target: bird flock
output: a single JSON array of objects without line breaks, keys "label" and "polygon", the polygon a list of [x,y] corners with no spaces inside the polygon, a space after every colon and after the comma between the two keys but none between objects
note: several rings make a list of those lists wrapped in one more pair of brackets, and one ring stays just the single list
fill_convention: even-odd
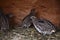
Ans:
[{"label": "bird flock", "polygon": [[[21,27],[25,28],[29,28],[32,24],[36,30],[40,33],[44,35],[48,34],[49,35],[56,32],[55,26],[49,21],[45,19],[41,18],[39,19],[35,16],[36,14],[35,9],[32,9],[29,15],[28,15],[24,18],[22,22]],[[12,17],[10,14],[4,15],[4,12],[3,14],[2,9],[0,9],[0,31],[4,31],[9,30],[10,26],[9,25],[9,18]]]}]

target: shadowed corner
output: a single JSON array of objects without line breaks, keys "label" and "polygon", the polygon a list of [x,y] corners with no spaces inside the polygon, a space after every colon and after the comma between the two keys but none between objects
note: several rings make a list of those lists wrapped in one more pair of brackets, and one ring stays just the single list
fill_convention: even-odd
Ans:
[{"label": "shadowed corner", "polygon": [[3,12],[3,8],[1,6],[0,8],[0,31],[3,32],[7,33],[7,32],[11,30],[11,27],[10,22],[12,21],[10,21],[13,16],[13,14],[11,13],[9,13],[5,15]]}]

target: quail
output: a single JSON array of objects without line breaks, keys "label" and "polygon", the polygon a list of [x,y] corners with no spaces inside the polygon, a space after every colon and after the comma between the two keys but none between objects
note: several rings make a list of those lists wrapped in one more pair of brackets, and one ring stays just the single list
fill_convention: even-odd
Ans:
[{"label": "quail", "polygon": [[53,33],[55,33],[56,29],[55,31],[55,26],[49,21],[45,19],[38,19],[37,17],[33,16],[30,17],[35,28],[38,32],[44,35],[47,35],[45,34],[49,35]]},{"label": "quail", "polygon": [[2,8],[0,8],[0,31],[7,31],[5,30],[9,29],[9,23],[8,19],[4,14]]},{"label": "quail", "polygon": [[30,18],[31,16],[35,16],[36,12],[35,13],[35,9],[31,9],[31,11],[29,15],[28,15],[24,18],[21,26],[25,28],[29,28],[30,27],[32,23]]}]

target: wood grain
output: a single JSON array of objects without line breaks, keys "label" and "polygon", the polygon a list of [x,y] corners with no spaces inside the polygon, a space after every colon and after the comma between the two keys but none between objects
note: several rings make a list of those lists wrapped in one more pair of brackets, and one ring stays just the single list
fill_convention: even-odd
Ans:
[{"label": "wood grain", "polygon": [[59,27],[57,28],[60,28],[60,3],[59,5],[60,1],[58,0],[0,0],[0,7],[2,7],[4,11],[5,14],[11,13],[15,16],[11,19],[13,21],[11,23],[14,25],[20,25],[20,24],[24,17],[28,15],[29,14],[31,9],[33,8],[37,8],[35,9],[39,12],[35,15],[39,18],[44,18],[50,21],[55,25]]}]

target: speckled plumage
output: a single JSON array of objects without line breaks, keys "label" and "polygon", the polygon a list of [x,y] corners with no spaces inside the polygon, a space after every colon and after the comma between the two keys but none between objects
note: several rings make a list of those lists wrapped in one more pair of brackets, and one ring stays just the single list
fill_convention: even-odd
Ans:
[{"label": "speckled plumage", "polygon": [[31,16],[35,16],[36,12],[35,14],[35,9],[32,9],[29,15],[28,15],[24,18],[21,26],[23,27],[27,27],[27,28],[31,26],[32,23],[30,18]]},{"label": "speckled plumage", "polygon": [[0,30],[3,31],[7,31],[8,28],[9,30],[9,22],[7,16],[6,17],[2,11],[3,11],[0,7]]},{"label": "speckled plumage", "polygon": [[34,26],[38,32],[44,35],[49,34],[51,34],[56,31],[54,27],[55,27],[50,21],[43,19],[37,19],[37,17],[33,16],[31,16],[32,22]]}]

